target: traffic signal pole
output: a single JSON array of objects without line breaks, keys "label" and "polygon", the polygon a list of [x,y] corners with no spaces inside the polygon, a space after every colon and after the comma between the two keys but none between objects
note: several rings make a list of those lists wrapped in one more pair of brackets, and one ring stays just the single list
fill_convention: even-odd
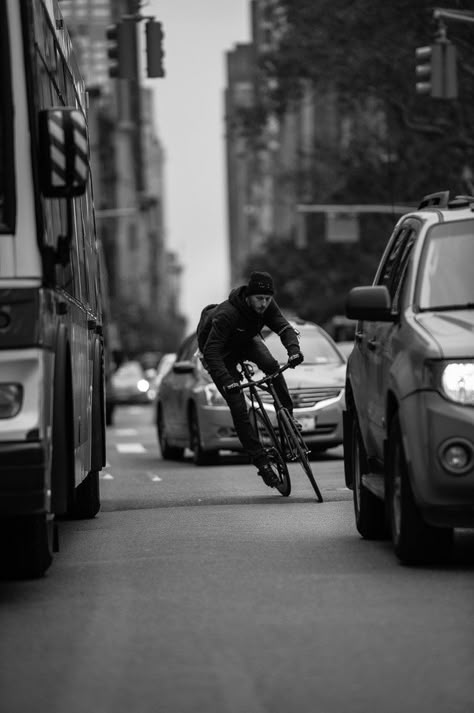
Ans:
[{"label": "traffic signal pole", "polygon": [[457,78],[457,66],[456,47],[446,38],[446,29],[442,19],[439,25],[438,34],[433,44],[416,48],[416,87],[417,94],[429,95],[434,98],[445,99],[454,99],[458,97]]},{"label": "traffic signal pole", "polygon": [[436,20],[440,20],[445,19],[467,23],[474,23],[474,11],[464,10],[458,10],[447,8],[434,8],[433,13],[433,18]]},{"label": "traffic signal pole", "polygon": [[138,78],[137,48],[138,44],[136,27],[139,22],[146,21],[145,30],[145,41],[147,62],[146,73],[149,78],[161,78],[165,77],[164,60],[164,50],[163,43],[164,35],[162,23],[158,21],[152,16],[145,16],[138,14],[123,14],[117,23],[108,27],[106,31],[106,35],[109,45],[108,51],[109,63],[109,76],[116,78],[133,80]]},{"label": "traffic signal pole", "polygon": [[416,77],[420,80],[416,84],[416,93],[421,94],[428,94],[435,98],[454,99],[458,97],[456,47],[447,39],[445,21],[447,20],[465,23],[474,24],[474,11],[466,10],[458,10],[450,8],[434,7],[433,12],[433,19],[438,22],[438,36],[432,45],[416,48]]}]

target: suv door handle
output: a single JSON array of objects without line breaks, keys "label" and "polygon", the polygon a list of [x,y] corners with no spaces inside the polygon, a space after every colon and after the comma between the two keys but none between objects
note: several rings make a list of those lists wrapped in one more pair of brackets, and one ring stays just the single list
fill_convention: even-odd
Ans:
[{"label": "suv door handle", "polygon": [[373,338],[368,341],[367,345],[369,350],[375,351],[377,346],[377,342],[375,338]]}]

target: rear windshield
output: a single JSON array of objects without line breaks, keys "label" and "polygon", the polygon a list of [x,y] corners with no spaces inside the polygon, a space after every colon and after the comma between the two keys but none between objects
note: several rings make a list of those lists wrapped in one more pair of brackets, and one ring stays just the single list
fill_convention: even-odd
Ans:
[{"label": "rear windshield", "polygon": [[[320,330],[315,329],[310,331],[302,330],[300,334],[300,348],[304,356],[304,364],[344,364],[343,359],[326,336]],[[277,361],[282,364],[286,362],[288,358],[287,352],[278,335],[271,333],[265,337],[265,343],[268,348]]]},{"label": "rear windshield", "polygon": [[417,302],[420,310],[463,309],[474,306],[474,281],[473,277],[474,263],[474,219],[466,221],[439,224],[431,228],[424,245],[417,282]]}]

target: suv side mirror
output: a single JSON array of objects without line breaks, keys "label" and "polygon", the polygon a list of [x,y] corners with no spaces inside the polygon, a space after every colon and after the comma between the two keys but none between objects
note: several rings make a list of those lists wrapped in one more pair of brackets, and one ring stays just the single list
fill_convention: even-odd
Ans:
[{"label": "suv side mirror", "polygon": [[86,189],[89,171],[88,142],[88,134],[85,118],[80,110],[73,108],[54,108],[40,111],[38,116],[39,126],[40,180],[42,194],[47,198],[65,198],[69,199],[84,194]]},{"label": "suv side mirror", "polygon": [[397,321],[397,315],[392,312],[391,298],[386,286],[370,286],[366,287],[356,287],[351,290],[347,296],[345,313],[348,318],[357,320],[366,321],[393,322]]}]

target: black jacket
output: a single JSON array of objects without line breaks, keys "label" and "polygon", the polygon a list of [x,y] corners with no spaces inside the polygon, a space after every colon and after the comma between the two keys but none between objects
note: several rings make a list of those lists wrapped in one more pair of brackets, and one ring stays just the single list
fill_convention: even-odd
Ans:
[{"label": "black jacket", "polygon": [[231,291],[228,299],[215,307],[212,314],[210,331],[205,342],[200,347],[209,372],[214,380],[218,380],[225,385],[232,383],[234,379],[226,368],[224,360],[234,353],[239,354],[245,351],[245,346],[260,333],[263,327],[268,327],[279,336],[289,355],[299,352],[298,335],[283,315],[273,298],[264,313],[260,315],[248,306],[245,299],[246,293],[246,286],[242,286]]}]

